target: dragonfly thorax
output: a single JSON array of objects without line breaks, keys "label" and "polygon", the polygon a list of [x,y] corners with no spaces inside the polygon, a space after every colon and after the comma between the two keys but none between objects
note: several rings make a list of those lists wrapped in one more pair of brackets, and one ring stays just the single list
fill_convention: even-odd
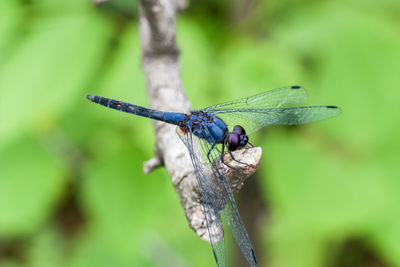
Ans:
[{"label": "dragonfly thorax", "polygon": [[226,124],[219,118],[214,115],[215,114],[208,113],[201,111],[192,111],[187,120],[185,124],[186,131],[190,131],[196,136],[203,139],[207,140],[211,144],[219,143],[223,143],[227,135],[228,131]]}]

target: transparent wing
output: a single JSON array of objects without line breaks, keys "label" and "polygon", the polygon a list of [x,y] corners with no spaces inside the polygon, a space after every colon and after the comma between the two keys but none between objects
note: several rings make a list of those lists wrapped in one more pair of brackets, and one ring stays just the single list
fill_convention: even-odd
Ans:
[{"label": "transparent wing", "polygon": [[[221,151],[216,147],[211,144],[204,139],[195,138],[193,141],[189,134],[184,134],[178,129],[178,134],[187,147],[191,156],[203,201],[203,205],[206,213],[207,224],[214,253],[218,266],[225,266],[225,253],[223,237],[219,236],[222,228],[221,219],[220,215],[227,224],[246,259],[252,267],[256,267],[257,263],[253,247],[241,220],[231,189],[220,160]],[[201,151],[197,146],[200,145]]]},{"label": "transparent wing", "polygon": [[322,120],[337,116],[342,112],[337,106],[309,106],[307,107],[294,107],[282,108],[260,109],[255,109],[227,110],[221,110],[214,113],[226,123],[229,130],[235,125],[241,125],[246,130],[247,134],[254,132],[268,125],[296,125],[308,123]]},{"label": "transparent wing", "polygon": [[208,107],[203,110],[214,113],[218,114],[218,111],[234,111],[240,109],[261,109],[278,108],[299,106],[300,104],[304,102],[307,97],[306,91],[303,87],[297,86],[288,86],[264,92],[253,96],[232,101],[223,103]]},{"label": "transparent wing", "polygon": [[177,133],[188,149],[192,162],[201,194],[204,211],[206,219],[207,227],[213,251],[216,262],[219,267],[225,267],[226,263],[225,255],[224,232],[219,211],[221,210],[221,205],[220,201],[217,197],[215,185],[211,179],[213,175],[210,165],[205,162],[203,157],[202,157],[197,139],[192,139],[192,133],[183,133],[177,126]]},{"label": "transparent wing", "polygon": [[268,125],[297,125],[322,120],[336,116],[341,113],[340,109],[335,106],[320,106],[298,107],[306,99],[307,95],[305,89],[299,86],[290,86],[272,90],[254,96],[220,104],[206,108],[205,111],[213,113],[222,119],[231,130],[234,125],[240,125],[246,130],[247,134],[254,132]]},{"label": "transparent wing", "polygon": [[199,139],[200,144],[203,151],[203,155],[208,155],[209,163],[213,172],[213,178],[217,189],[215,193],[217,199],[220,204],[220,213],[223,219],[227,224],[231,231],[240,249],[251,267],[257,267],[257,262],[254,250],[245,228],[242,221],[226,175],[222,163],[220,159],[221,151],[215,147],[212,147],[210,143],[203,139]]}]

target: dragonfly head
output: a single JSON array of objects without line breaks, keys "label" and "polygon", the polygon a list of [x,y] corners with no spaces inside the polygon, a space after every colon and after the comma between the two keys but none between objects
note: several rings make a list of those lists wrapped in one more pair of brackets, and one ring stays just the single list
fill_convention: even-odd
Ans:
[{"label": "dragonfly head", "polygon": [[227,147],[229,151],[234,151],[238,148],[240,147],[244,147],[248,142],[249,139],[245,132],[244,128],[239,125],[237,125],[233,127],[233,131],[228,134],[226,142]]}]

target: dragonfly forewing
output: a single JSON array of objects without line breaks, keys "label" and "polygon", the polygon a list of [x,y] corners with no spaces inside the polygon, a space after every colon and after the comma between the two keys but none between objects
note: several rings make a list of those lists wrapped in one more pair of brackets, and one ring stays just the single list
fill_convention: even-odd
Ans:
[{"label": "dragonfly forewing", "polygon": [[307,96],[306,90],[300,86],[288,86],[268,91],[249,97],[239,99],[232,101],[226,102],[205,108],[204,110],[208,112],[217,113],[221,110],[242,109],[257,109],[280,108],[298,106],[302,104],[306,100]]}]

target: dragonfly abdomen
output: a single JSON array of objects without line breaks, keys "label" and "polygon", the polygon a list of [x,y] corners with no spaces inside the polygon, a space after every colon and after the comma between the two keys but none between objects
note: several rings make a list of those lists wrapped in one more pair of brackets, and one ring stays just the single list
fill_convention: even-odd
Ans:
[{"label": "dragonfly abdomen", "polygon": [[87,95],[87,98],[93,102],[104,106],[110,108],[120,111],[133,114],[140,116],[162,121],[176,125],[182,126],[185,119],[186,119],[187,115],[182,113],[170,112],[164,112],[147,108],[129,103],[117,100],[99,96],[93,95]]}]

